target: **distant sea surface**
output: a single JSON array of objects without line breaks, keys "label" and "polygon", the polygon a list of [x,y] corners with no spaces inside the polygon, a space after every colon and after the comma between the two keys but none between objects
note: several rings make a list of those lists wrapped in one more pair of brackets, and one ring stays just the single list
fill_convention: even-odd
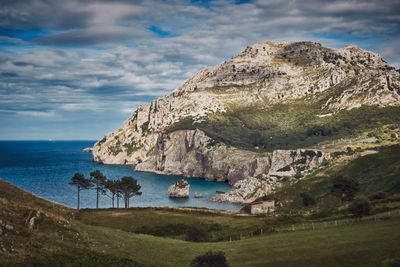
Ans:
[{"label": "distant sea surface", "polygon": [[[240,205],[211,202],[210,198],[218,191],[227,191],[232,188],[228,183],[210,182],[197,178],[187,178],[190,185],[190,198],[186,200],[170,199],[168,195],[168,187],[179,179],[185,177],[162,175],[134,171],[132,166],[106,165],[92,162],[92,153],[82,152],[84,148],[93,146],[96,141],[0,141],[0,177],[5,180],[23,189],[42,197],[70,207],[76,207],[77,195],[76,188],[68,184],[75,172],[83,173],[88,179],[90,172],[98,169],[109,179],[119,179],[124,176],[133,176],[142,187],[143,195],[132,197],[131,202],[131,207],[202,207],[236,211],[240,209]],[[95,208],[95,190],[82,190],[81,195],[81,208]],[[106,208],[111,207],[111,199],[103,195],[100,199],[100,208]],[[193,198],[196,192],[201,193],[204,198]]]}]

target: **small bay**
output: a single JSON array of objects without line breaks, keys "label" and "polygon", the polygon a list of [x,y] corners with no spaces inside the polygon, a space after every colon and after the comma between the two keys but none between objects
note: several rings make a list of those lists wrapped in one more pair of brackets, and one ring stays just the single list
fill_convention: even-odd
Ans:
[{"label": "small bay", "polygon": [[[68,184],[75,172],[83,173],[88,179],[90,172],[98,169],[109,179],[119,179],[124,176],[133,176],[142,187],[143,195],[131,198],[131,207],[201,207],[236,211],[240,209],[241,205],[211,202],[210,198],[218,191],[228,191],[232,187],[227,183],[211,182],[198,178],[187,178],[190,185],[190,199],[184,200],[172,199],[168,197],[168,189],[171,184],[185,177],[164,175],[134,171],[132,166],[106,165],[93,162],[91,153],[81,152],[84,148],[93,146],[96,141],[0,141],[0,177],[5,180],[23,189],[49,200],[71,207],[76,207],[76,188]],[[81,194],[81,208],[95,208],[95,190],[83,190]],[[100,200],[100,208],[111,208],[111,199],[103,194]],[[193,198],[196,192],[201,193],[204,198]]]}]

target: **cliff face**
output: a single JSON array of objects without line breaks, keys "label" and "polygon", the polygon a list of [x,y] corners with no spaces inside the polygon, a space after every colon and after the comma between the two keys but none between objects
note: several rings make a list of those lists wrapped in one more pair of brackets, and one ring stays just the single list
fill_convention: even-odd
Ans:
[{"label": "cliff face", "polygon": [[202,177],[208,180],[227,182],[234,185],[234,191],[216,196],[213,200],[218,201],[236,203],[250,202],[270,192],[272,188],[279,186],[283,178],[306,173],[313,168],[321,165],[323,161],[329,159],[330,155],[321,151],[305,149],[291,150],[277,150],[272,153],[260,153],[243,150],[227,146],[223,144],[216,144],[200,130],[182,130],[167,134],[159,133],[153,154],[145,161],[135,166],[135,170],[142,171],[156,172],[161,174],[178,175],[189,177]]},{"label": "cliff face", "polygon": [[[148,104],[141,104],[130,119],[124,122],[121,128],[104,136],[93,148],[93,161],[109,164],[135,164],[137,170],[204,178],[209,180],[226,181],[233,184],[244,179],[253,178],[247,182],[258,188],[280,182],[278,177],[294,175],[303,169],[307,169],[320,165],[323,159],[329,156],[321,151],[307,150],[277,150],[271,153],[259,153],[248,151],[217,143],[200,130],[180,130],[166,134],[165,129],[185,118],[193,118],[193,124],[198,123],[213,114],[223,114],[229,110],[250,108],[267,109],[275,105],[295,101],[316,102],[321,112],[315,116],[328,116],[340,110],[353,109],[363,105],[382,106],[400,106],[400,73],[385,63],[379,55],[353,46],[347,46],[342,49],[330,49],[313,42],[293,42],[281,44],[263,41],[245,49],[242,53],[219,65],[202,70],[177,88],[169,95],[157,99]],[[219,197],[218,201],[234,201]],[[249,199],[249,195],[241,198]],[[255,177],[264,177],[263,180]]]}]

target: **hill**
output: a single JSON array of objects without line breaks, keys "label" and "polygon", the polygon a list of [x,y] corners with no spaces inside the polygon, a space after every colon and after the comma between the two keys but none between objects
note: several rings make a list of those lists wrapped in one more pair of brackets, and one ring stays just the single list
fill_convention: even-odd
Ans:
[{"label": "hill", "polygon": [[[384,261],[396,261],[397,253],[400,248],[400,238],[398,229],[400,222],[398,209],[388,206],[391,215],[377,213],[358,222],[345,216],[331,221],[327,218],[323,221],[304,217],[283,215],[264,217],[240,217],[233,214],[201,209],[135,208],[130,209],[86,210],[77,211],[39,198],[0,180],[1,217],[2,222],[0,238],[0,266],[7,266],[178,266],[189,266],[191,260],[209,250],[225,252],[230,266],[263,266],[267,264],[273,266],[328,266],[351,265],[378,266]],[[185,242],[180,229],[203,223],[210,225],[210,238],[222,238],[206,242]],[[31,230],[26,223],[27,218],[37,217]],[[41,211],[39,216],[30,212]]]},{"label": "hill", "polygon": [[141,104],[131,117],[117,130],[106,135],[94,145],[93,160],[107,164],[133,164],[136,170],[203,178],[232,184],[235,188],[230,194],[214,197],[215,201],[247,203],[272,192],[272,190],[284,185],[287,177],[306,176],[313,169],[332,159],[331,154],[342,151],[353,144],[353,139],[359,140],[360,146],[369,145],[396,144],[400,142],[400,72],[389,65],[378,55],[351,45],[338,49],[327,48],[312,42],[299,42],[277,43],[264,41],[246,48],[242,53],[219,65],[204,69],[186,81],[167,96],[156,99],[150,104]]}]

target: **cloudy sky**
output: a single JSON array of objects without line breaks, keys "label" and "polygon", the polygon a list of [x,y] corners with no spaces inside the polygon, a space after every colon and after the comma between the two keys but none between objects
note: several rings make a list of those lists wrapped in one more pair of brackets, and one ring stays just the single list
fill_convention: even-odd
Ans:
[{"label": "cloudy sky", "polygon": [[243,50],[247,46],[262,40],[282,41],[313,40],[329,47],[339,48],[352,42],[362,48],[374,51],[382,55],[384,59],[396,68],[400,68],[400,1],[388,0],[332,1],[312,0],[308,1],[248,0],[194,0],[183,1],[175,0],[112,1],[90,0],[0,0],[0,139],[78,139],[93,140],[101,138],[105,133],[120,127],[123,121],[129,117],[138,103],[149,102],[155,98],[169,93],[182,82],[203,68],[223,62]]}]

